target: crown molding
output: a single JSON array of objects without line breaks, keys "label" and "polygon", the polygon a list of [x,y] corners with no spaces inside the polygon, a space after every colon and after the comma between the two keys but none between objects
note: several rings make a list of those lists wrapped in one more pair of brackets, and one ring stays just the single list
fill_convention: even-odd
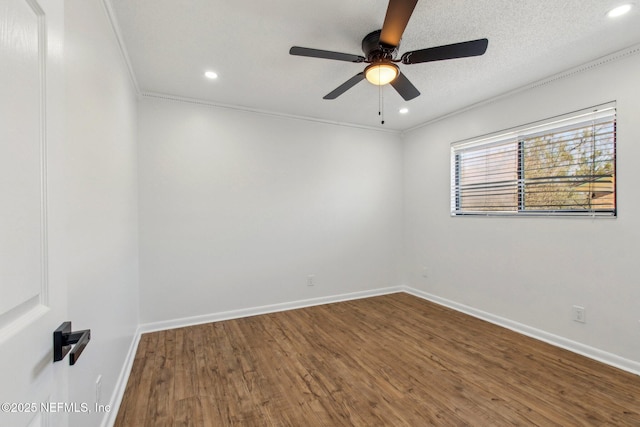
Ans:
[{"label": "crown molding", "polygon": [[325,124],[372,131],[399,135],[403,132],[399,130],[383,129],[376,127],[322,119],[306,116],[295,115],[284,113],[247,107],[238,105],[218,103],[210,101],[194,98],[184,97],[155,92],[142,92],[138,95],[142,98],[158,99],[204,106],[208,107],[247,112],[262,115]]},{"label": "crown molding", "polygon": [[125,43],[118,23],[117,18],[110,0],[102,0],[103,8],[113,32],[119,49],[126,66],[130,80],[134,89],[136,94],[139,96],[141,92]]},{"label": "crown molding", "polygon": [[421,128],[474,109],[490,104],[519,93],[531,90],[577,75],[625,58],[636,55],[640,53],[640,43],[601,57],[594,60],[552,75],[506,92],[459,109],[450,112],[432,119],[410,128],[402,131],[403,135]]}]

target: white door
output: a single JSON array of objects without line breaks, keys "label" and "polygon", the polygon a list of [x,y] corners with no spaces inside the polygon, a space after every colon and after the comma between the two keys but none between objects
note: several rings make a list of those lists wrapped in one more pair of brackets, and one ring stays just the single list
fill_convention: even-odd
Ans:
[{"label": "white door", "polygon": [[61,426],[67,424],[68,414],[58,410],[57,402],[65,402],[67,391],[68,359],[53,364],[52,333],[66,318],[66,300],[63,198],[64,87],[63,64],[64,8],[62,0],[0,0],[0,405],[0,426]]}]

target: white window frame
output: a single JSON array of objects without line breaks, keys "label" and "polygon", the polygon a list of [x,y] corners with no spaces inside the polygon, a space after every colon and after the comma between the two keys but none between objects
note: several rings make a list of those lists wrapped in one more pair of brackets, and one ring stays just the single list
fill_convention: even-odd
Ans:
[{"label": "white window frame", "polygon": [[[490,147],[518,143],[534,136],[575,125],[603,119],[611,116],[615,122],[617,116],[616,101],[607,103],[574,112],[476,138],[451,143],[451,216],[562,216],[617,217],[617,195],[615,179],[613,185],[614,209],[605,211],[593,210],[552,210],[554,209],[531,211],[521,209],[521,206],[517,206],[516,210],[462,210],[459,206],[459,199],[460,189],[458,185],[458,170],[457,155],[471,152],[475,149],[485,149]],[[617,134],[614,130],[613,154],[614,174],[615,175]],[[523,182],[518,174],[516,186],[522,186]],[[520,165],[515,172],[520,173]]]}]

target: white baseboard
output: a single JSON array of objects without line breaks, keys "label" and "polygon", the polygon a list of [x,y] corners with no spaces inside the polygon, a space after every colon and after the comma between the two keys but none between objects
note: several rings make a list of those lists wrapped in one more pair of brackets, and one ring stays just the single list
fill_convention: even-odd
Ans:
[{"label": "white baseboard", "polygon": [[141,324],[139,328],[141,333],[151,332],[220,321],[271,313],[343,301],[359,299],[388,294],[402,292],[404,288],[399,286],[350,293],[309,299],[256,307],[222,312],[163,321]]},{"label": "white baseboard", "polygon": [[141,335],[140,328],[137,328],[136,332],[135,332],[125,360],[109,402],[110,407],[110,411],[105,413],[100,427],[112,427],[115,423],[119,408],[122,401],[132,368]]},{"label": "white baseboard", "polygon": [[405,286],[401,290],[407,293],[489,322],[527,336],[570,351],[637,375],[640,375],[640,363],[569,339],[538,329],[462,304],[430,294],[426,292]]}]

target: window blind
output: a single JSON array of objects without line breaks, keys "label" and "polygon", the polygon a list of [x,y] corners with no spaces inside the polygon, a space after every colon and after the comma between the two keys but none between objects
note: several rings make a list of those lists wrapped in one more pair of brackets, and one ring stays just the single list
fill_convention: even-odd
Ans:
[{"label": "window blind", "polygon": [[491,136],[451,144],[451,215],[571,215],[616,216],[616,113],[615,104],[611,103],[567,115],[550,119]]}]

